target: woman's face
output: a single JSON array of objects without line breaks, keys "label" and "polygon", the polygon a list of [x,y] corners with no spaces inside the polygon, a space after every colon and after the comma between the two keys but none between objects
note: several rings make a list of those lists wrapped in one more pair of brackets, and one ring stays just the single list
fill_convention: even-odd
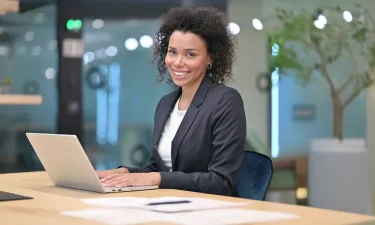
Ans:
[{"label": "woman's face", "polygon": [[205,43],[201,37],[195,34],[190,32],[174,31],[170,37],[167,54],[166,53],[165,62],[170,74],[174,82],[178,86],[192,86],[199,85],[206,73],[207,66],[210,62],[210,56],[208,55],[207,48]]}]

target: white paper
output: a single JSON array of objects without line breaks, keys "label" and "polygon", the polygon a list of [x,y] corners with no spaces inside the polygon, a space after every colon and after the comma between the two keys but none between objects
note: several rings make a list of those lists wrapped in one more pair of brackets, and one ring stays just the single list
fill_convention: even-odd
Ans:
[{"label": "white paper", "polygon": [[[143,209],[162,212],[173,212],[192,211],[213,209],[226,208],[237,207],[250,204],[248,202],[244,203],[232,202],[215,200],[203,198],[196,198],[180,197],[166,196],[168,197],[150,198],[122,197],[108,198],[100,198],[82,199],[83,202],[87,204],[94,205],[109,207],[122,207]],[[180,201],[183,200],[187,200],[192,201],[189,203],[177,204],[155,205],[151,206],[146,204],[157,202],[161,202]]]},{"label": "white paper", "polygon": [[201,211],[187,212],[172,214],[176,216],[173,222],[178,224],[185,225],[218,225],[241,224],[248,224],[265,222],[269,222],[295,219],[299,217],[297,215],[275,212],[271,212],[252,210],[237,208],[233,208],[229,209],[225,209],[211,210]]},{"label": "white paper", "polygon": [[168,218],[162,218],[164,217],[168,217],[168,214],[164,214],[155,212],[136,209],[110,209],[90,209],[71,211],[65,211],[61,212],[62,215],[80,218],[110,225],[127,225],[157,222],[158,221],[172,221]]},{"label": "white paper", "polygon": [[90,209],[74,211],[66,211],[62,212],[63,215],[75,217],[99,222],[110,225],[127,225],[148,223],[157,222],[169,222],[182,225],[221,225],[254,223],[269,222],[294,219],[298,218],[298,216],[291,214],[242,209],[233,208],[229,209],[223,209],[209,210],[189,212],[169,213],[155,212],[146,210],[125,208],[120,209],[108,208],[103,209]]}]

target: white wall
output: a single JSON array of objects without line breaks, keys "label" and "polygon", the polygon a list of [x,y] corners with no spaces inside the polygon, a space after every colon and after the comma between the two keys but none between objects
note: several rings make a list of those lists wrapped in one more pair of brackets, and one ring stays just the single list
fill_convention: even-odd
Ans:
[{"label": "white wall", "polygon": [[247,128],[248,132],[253,132],[258,135],[261,140],[268,146],[270,140],[269,137],[269,94],[259,93],[256,88],[256,75],[261,72],[265,72],[267,68],[267,52],[266,39],[264,33],[258,32],[251,28],[251,20],[255,17],[260,16],[262,4],[261,5],[261,0],[228,0],[228,19],[233,22],[237,23],[241,29],[240,33],[236,36],[238,43],[237,60],[233,68],[235,82],[231,86],[237,89],[241,94],[244,101],[247,120]]},{"label": "white wall", "polygon": [[[375,111],[375,86],[373,86],[368,90],[367,95],[367,142],[370,153],[371,161],[370,159],[371,164],[370,166],[371,170],[370,175],[371,173],[372,197],[372,202],[374,206],[375,204],[375,164],[374,166],[375,153],[374,148],[375,150],[375,139],[373,138],[375,135],[375,117],[374,119]],[[375,214],[375,207],[373,207],[373,214]]]}]

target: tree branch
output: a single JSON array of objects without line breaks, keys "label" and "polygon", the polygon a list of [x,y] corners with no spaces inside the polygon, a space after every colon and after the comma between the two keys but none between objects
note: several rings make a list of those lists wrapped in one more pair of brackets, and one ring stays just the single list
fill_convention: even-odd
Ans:
[{"label": "tree branch", "polygon": [[329,74],[326,63],[324,63],[326,62],[322,63],[321,71],[323,76],[325,77],[329,85],[331,92],[331,94],[335,93],[336,91],[333,81]]},{"label": "tree branch", "polygon": [[321,46],[314,45],[314,47],[321,58],[322,63],[321,66],[321,72],[323,76],[327,81],[331,90],[331,94],[334,94],[332,93],[336,92],[334,84],[332,79],[329,74],[327,67],[327,61],[326,56],[324,52],[320,47]]},{"label": "tree branch", "polygon": [[[328,71],[326,62],[324,61],[324,57],[323,59],[321,55],[322,61],[322,62],[323,63],[319,64],[319,68],[321,72],[322,77],[326,80],[330,88],[331,92],[331,94],[336,91],[334,85],[332,78],[330,76]],[[319,50],[314,46],[313,48],[318,52]],[[319,55],[321,54],[319,53],[318,53]]]},{"label": "tree branch", "polygon": [[[305,39],[302,39],[302,43],[311,48],[315,50],[320,57],[321,59],[321,67],[320,65],[321,74],[326,80],[327,81],[331,91],[331,95],[336,92],[334,84],[332,79],[330,75],[329,74],[327,66],[327,58],[325,53],[324,50],[320,47],[318,43],[310,43],[305,40]],[[308,31],[310,36],[310,40],[312,38],[311,35],[312,35],[311,30]]]},{"label": "tree branch", "polygon": [[344,31],[343,33],[341,29],[340,31],[338,39],[339,37],[339,41],[337,45],[336,53],[333,57],[334,62],[335,61],[339,60],[338,59],[342,54],[342,53],[344,46],[344,42],[345,42],[343,37],[344,33]]},{"label": "tree branch", "polygon": [[349,52],[351,58],[355,68],[357,74],[359,71],[357,61],[355,57],[354,56],[352,49],[348,44],[347,47],[347,48]]},{"label": "tree branch", "polygon": [[341,94],[350,84],[353,80],[354,79],[354,75],[351,75],[349,79],[348,77],[348,80],[339,88],[337,92],[339,93],[337,94]]},{"label": "tree branch", "polygon": [[372,85],[373,85],[374,81],[374,77],[372,73],[370,71],[366,71],[363,76],[359,76],[359,77],[356,81],[356,86],[353,92],[349,98],[344,102],[343,106],[344,108],[350,104],[363,90]]},{"label": "tree branch", "polygon": [[348,99],[344,102],[343,107],[344,108],[346,108],[358,95],[362,92],[363,88],[364,87],[359,87],[361,88],[357,88]]}]

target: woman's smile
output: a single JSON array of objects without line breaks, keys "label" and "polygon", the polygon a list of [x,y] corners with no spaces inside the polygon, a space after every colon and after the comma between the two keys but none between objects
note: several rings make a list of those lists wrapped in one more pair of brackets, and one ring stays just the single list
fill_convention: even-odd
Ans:
[{"label": "woman's smile", "polygon": [[173,74],[176,79],[182,79],[186,77],[190,72],[191,71],[186,71],[174,70],[172,69]]}]

